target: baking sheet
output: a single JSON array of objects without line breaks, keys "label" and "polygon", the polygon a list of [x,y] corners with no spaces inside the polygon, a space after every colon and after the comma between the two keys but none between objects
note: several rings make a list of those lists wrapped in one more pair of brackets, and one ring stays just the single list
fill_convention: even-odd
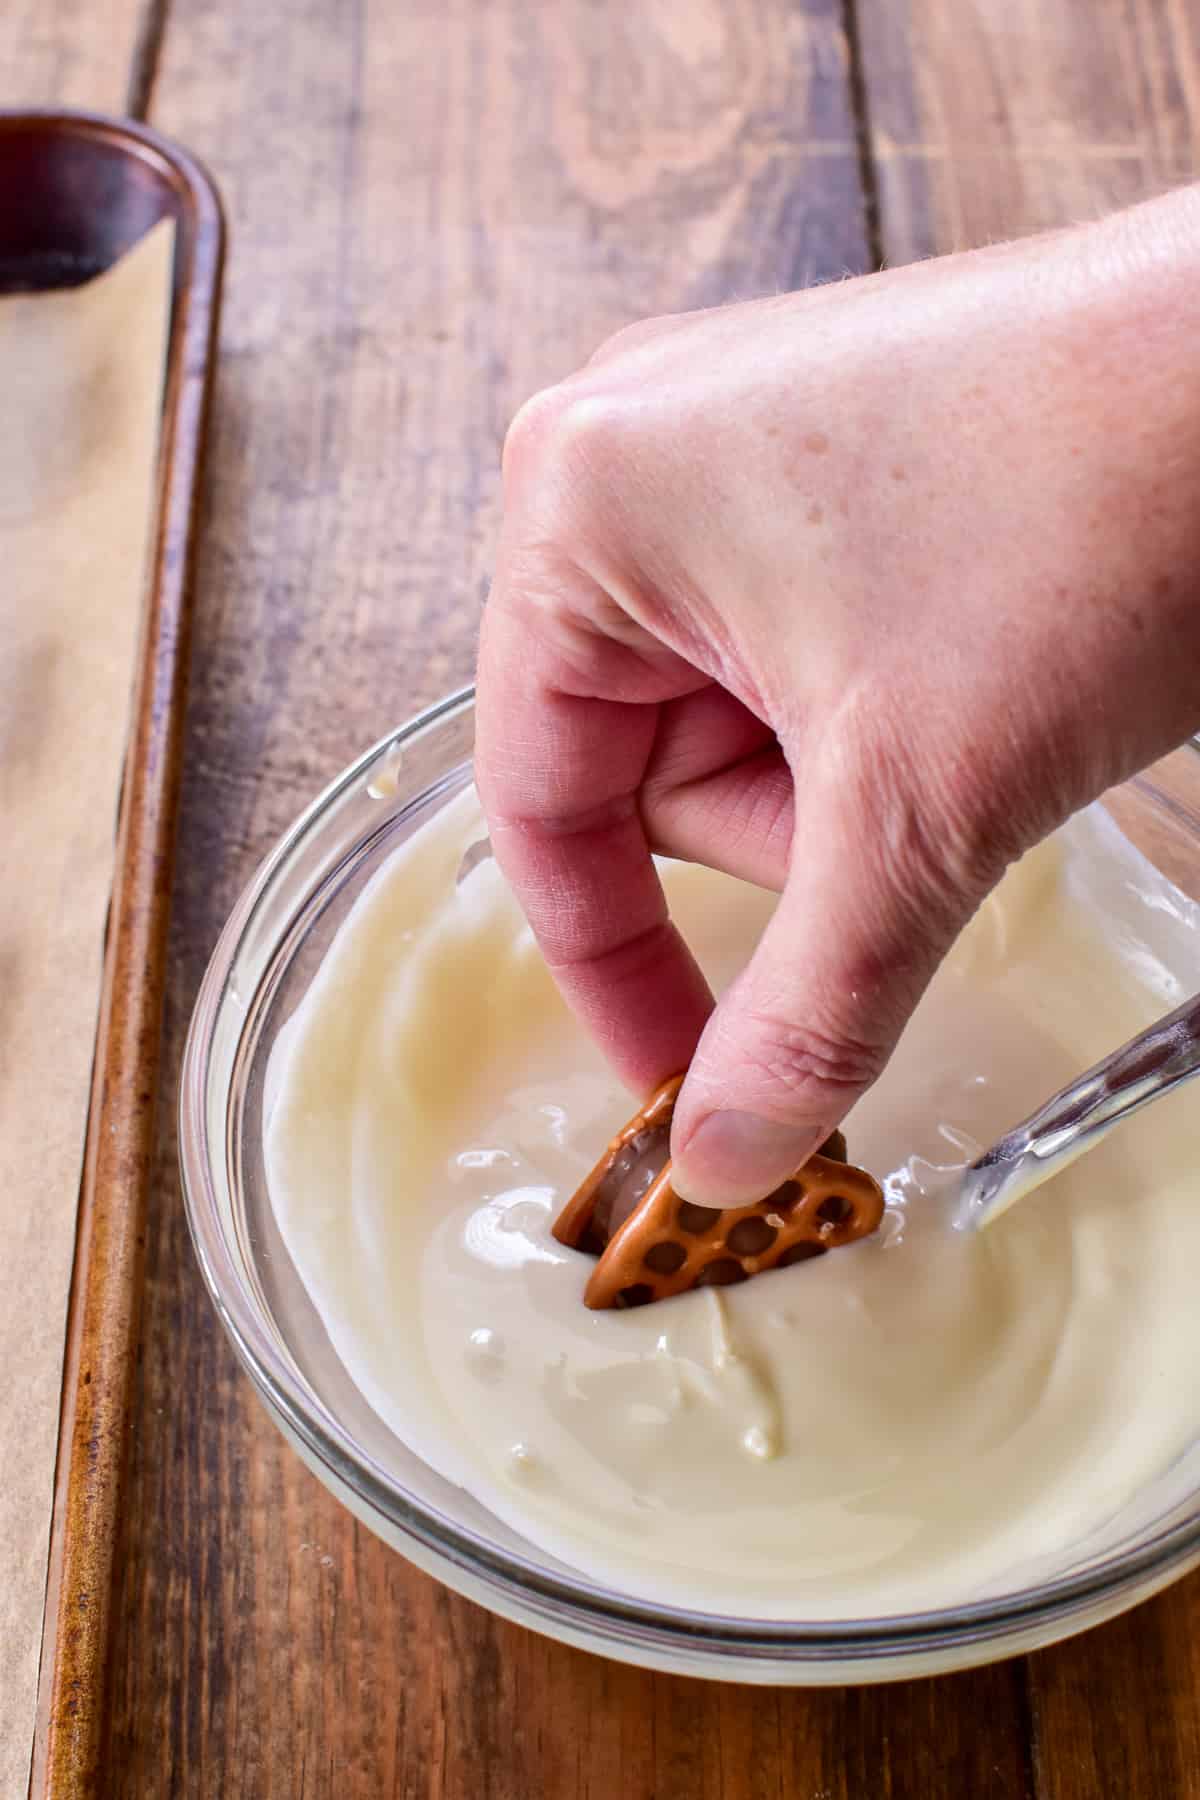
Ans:
[{"label": "baking sheet", "polygon": [[29,1778],[59,1416],[64,1334],[114,854],[114,837],[153,509],[170,300],[174,226],[164,220],[110,271],[71,291],[0,296],[0,381],[6,429],[0,436],[0,827],[5,875],[0,885],[0,1207],[6,1249],[0,1271],[0,1441],[8,1451],[0,1496],[0,1794],[23,1793]]}]

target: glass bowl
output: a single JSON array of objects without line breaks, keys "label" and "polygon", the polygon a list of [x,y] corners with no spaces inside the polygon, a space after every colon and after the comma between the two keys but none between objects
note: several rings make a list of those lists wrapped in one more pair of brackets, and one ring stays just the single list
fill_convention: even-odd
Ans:
[{"label": "glass bowl", "polygon": [[[683,1673],[773,1684],[811,1685],[894,1679],[979,1663],[1036,1647],[1090,1626],[1134,1604],[1200,1562],[1200,1448],[1178,1465],[1069,1572],[987,1601],[934,1612],[818,1624],[719,1616],[641,1601],[592,1582],[523,1539],[426,1465],[375,1416],[342,1367],[282,1242],[267,1193],[262,1150],[263,1084],[272,1042],[302,997],[339,924],[383,859],[469,782],[474,720],[472,692],[466,689],[432,708],[367,752],[307,810],[266,861],[232,912],[202,983],[185,1053],[181,1102],[181,1162],[188,1218],[206,1283],[241,1361],[281,1431],[322,1482],[374,1531],[424,1570],[501,1615],[570,1643],[639,1664]],[[1125,832],[1180,888],[1200,898],[1200,753],[1190,745],[1110,796],[1106,804]]]}]

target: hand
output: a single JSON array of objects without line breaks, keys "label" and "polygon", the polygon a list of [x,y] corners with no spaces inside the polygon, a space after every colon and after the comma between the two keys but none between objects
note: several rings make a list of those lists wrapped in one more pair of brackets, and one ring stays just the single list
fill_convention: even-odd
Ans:
[{"label": "hand", "polygon": [[[879,1073],[941,956],[1009,861],[1102,789],[1180,741],[1200,723],[1200,199],[1190,190],[1092,227],[728,309],[650,322],[619,334],[576,376],[525,406],[505,444],[505,522],[480,655],[476,773],[495,849],[567,999],[636,1092],[690,1064],[672,1132],[678,1184],[694,1200],[724,1205],[765,1194],[810,1153]],[[667,913],[650,852],[695,859],[783,891],[754,958],[717,1007]]]}]

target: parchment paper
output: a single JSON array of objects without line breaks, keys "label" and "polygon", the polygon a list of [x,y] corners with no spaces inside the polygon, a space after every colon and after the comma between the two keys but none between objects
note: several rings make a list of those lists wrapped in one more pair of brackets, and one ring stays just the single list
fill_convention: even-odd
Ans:
[{"label": "parchment paper", "polygon": [[0,1457],[0,1796],[24,1795],[29,1777],[55,1459],[64,1335],[121,771],[138,635],[164,371],[173,226],[160,224],[108,273],[70,292],[0,297]]}]

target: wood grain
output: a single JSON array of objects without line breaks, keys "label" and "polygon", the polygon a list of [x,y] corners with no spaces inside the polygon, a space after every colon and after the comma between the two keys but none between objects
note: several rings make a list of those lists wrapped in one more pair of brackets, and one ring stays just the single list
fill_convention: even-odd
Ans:
[{"label": "wood grain", "polygon": [[[114,104],[126,90],[150,95],[154,121],[204,154],[222,182],[234,232],[219,399],[206,505],[168,985],[164,1081],[171,1086],[201,966],[240,883],[294,810],[365,740],[466,676],[496,526],[496,452],[510,411],[631,317],[822,279],[868,260],[842,22],[831,0],[649,0],[635,8],[573,0],[403,0],[368,10],[364,0],[174,0],[153,89],[133,5],[21,0],[0,19],[0,50],[20,98]],[[120,1796],[358,1796],[701,1800],[1176,1795],[1199,1792],[1196,1581],[1074,1644],[974,1675],[885,1689],[781,1694],[656,1677],[567,1650],[495,1620],[411,1570],[334,1505],[283,1447],[238,1373],[201,1289],[182,1223],[170,1116],[157,1147],[106,1792]],[[893,260],[1079,216],[1191,172],[1197,127],[1196,0],[862,1],[858,26],[883,249]]]},{"label": "wood grain", "polygon": [[[171,1080],[202,963],[236,891],[274,835],[329,774],[387,725],[467,676],[497,521],[497,453],[506,421],[522,397],[573,367],[605,334],[638,315],[793,285],[863,266],[867,255],[839,16],[826,0],[599,7],[411,3],[389,9],[288,0],[255,11],[222,3],[179,7],[169,20],[152,117],[210,159],[226,194],[232,241],[208,503],[204,519],[167,1018]],[[493,1619],[414,1572],[337,1508],[283,1447],[238,1374],[202,1292],[183,1229],[169,1120],[164,1124],[150,1240],[139,1418],[125,1543],[111,1784],[114,1795],[495,1797],[571,1796],[817,1800],[880,1791],[925,1797],[1028,1792],[1020,1669],[866,1693],[774,1694],[654,1677],[560,1648]]]},{"label": "wood grain", "polygon": [[949,0],[861,0],[859,28],[882,246],[887,261],[898,262],[1081,220],[1148,196],[1196,175],[1200,126],[1200,9],[1194,0],[990,0],[964,7]]},{"label": "wood grain", "polygon": [[[989,0],[967,8],[937,0],[899,0],[890,6],[861,5],[859,27],[882,247],[889,260],[900,261],[1088,218],[1200,175],[1200,6],[1193,0],[1055,0],[1051,5]],[[1127,1617],[1029,1660],[1032,1747],[1038,1794],[1049,1800],[1096,1800],[1096,1796],[1182,1796],[1200,1793],[1200,1578],[1192,1577]]]},{"label": "wood grain", "polygon": [[125,109],[131,74],[138,59],[146,9],[155,0],[43,0],[8,0],[0,9],[0,70],[3,74],[3,106],[12,107],[68,106],[112,112]]},{"label": "wood grain", "polygon": [[131,662],[129,745],[123,773],[68,1317],[31,1792],[71,1798],[94,1792],[103,1759],[112,1640],[113,1559],[131,1426],[135,1322],[141,1301],[145,1199],[154,1146],[171,863],[181,751],[188,627],[187,587],[197,473],[202,448],[222,250],[221,222],[214,193],[196,166],[146,131],[95,117],[0,114],[0,229],[6,278],[20,284],[109,267],[157,221],[174,220],[173,292],[140,647]]}]

